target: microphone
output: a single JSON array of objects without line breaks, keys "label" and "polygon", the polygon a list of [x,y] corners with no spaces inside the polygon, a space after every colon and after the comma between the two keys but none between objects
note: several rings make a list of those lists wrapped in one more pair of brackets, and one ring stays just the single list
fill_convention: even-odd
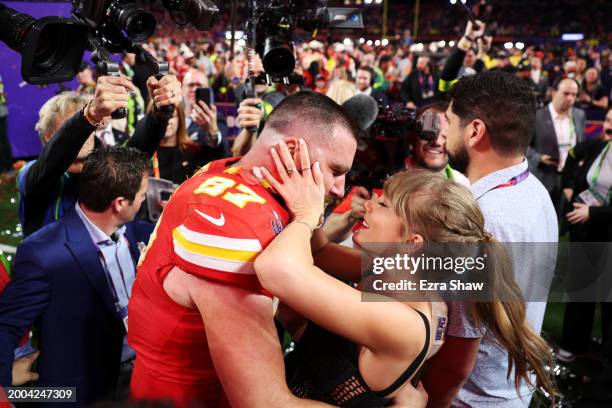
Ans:
[{"label": "microphone", "polygon": [[358,94],[345,101],[342,105],[350,118],[357,126],[362,134],[366,132],[372,125],[378,117],[378,102],[371,96],[363,94]]}]

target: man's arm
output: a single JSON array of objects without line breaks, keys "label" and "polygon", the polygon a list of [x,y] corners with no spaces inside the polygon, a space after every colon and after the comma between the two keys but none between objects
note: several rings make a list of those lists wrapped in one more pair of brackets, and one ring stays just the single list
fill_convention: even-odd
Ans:
[{"label": "man's arm", "polygon": [[283,358],[272,316],[272,299],[266,296],[216,282],[198,279],[198,283],[189,289],[189,295],[201,313],[205,326],[208,345],[215,368],[231,406],[236,408],[247,407],[304,407],[327,406],[326,404],[300,399],[292,395],[286,384]]},{"label": "man's arm", "polygon": [[25,176],[24,191],[24,195],[28,197],[48,195],[50,189],[55,188],[57,181],[76,158],[82,146],[94,130],[93,126],[87,122],[81,110],[72,116],[55,134],[44,147],[40,155],[35,162],[29,168]]},{"label": "man's arm", "polygon": [[35,254],[40,251],[27,243],[19,247],[15,260],[13,280],[8,284],[0,297],[0,385],[7,386],[12,385],[12,371],[14,356],[14,351],[24,334],[33,324],[46,307],[50,299],[51,288],[47,275],[44,271],[42,259]]},{"label": "man's arm", "polygon": [[445,342],[440,350],[427,363],[427,368],[422,379],[424,385],[429,397],[428,403],[428,407],[449,407],[456,396],[468,378],[474,367],[480,344],[480,338],[466,338],[447,336]]}]

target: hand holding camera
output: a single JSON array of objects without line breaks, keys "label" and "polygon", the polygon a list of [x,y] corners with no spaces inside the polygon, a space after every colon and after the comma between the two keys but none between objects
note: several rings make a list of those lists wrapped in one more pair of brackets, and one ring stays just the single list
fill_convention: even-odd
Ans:
[{"label": "hand holding camera", "polygon": [[256,130],[259,126],[259,124],[263,117],[264,112],[262,108],[263,104],[262,100],[258,98],[247,98],[242,101],[239,106],[238,113],[238,118],[237,118],[239,126],[245,129],[255,128]]},{"label": "hand holding camera", "polygon": [[183,98],[182,95],[181,84],[175,75],[165,75],[160,79],[158,79],[153,76],[149,77],[146,84],[150,95],[154,102],[157,109],[160,109],[161,107],[171,105],[176,107],[181,103]]},{"label": "hand holding camera", "polygon": [[479,20],[475,20],[473,23],[471,20],[468,20],[464,36],[470,41],[474,41],[478,38],[482,37],[484,35],[486,24]]},{"label": "hand holding camera", "polygon": [[85,113],[86,117],[94,124],[99,124],[107,117],[111,116],[112,112],[121,108],[127,108],[129,91],[135,91],[136,88],[128,78],[116,76],[102,76],[98,78],[94,96],[91,102],[86,106]]}]

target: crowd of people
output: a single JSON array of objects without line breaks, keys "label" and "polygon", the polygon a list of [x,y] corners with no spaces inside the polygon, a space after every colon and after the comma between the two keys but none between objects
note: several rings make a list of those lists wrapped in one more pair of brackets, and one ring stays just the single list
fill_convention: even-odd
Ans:
[{"label": "crowd of people", "polygon": [[[487,406],[528,407],[535,394],[552,405],[558,394],[550,368],[553,358],[569,362],[588,350],[596,302],[567,303],[561,343],[554,351],[541,334],[548,291],[555,272],[556,254],[528,249],[518,254],[504,244],[555,243],[567,232],[570,242],[609,242],[612,238],[612,108],[612,54],[609,47],[593,44],[504,46],[491,37],[484,21],[467,22],[458,39],[426,47],[401,31],[399,40],[378,45],[359,39],[337,42],[314,38],[295,45],[297,82],[279,83],[255,81],[253,96],[246,93],[246,80],[265,77],[261,58],[248,52],[244,44],[180,30],[161,17],[157,33],[144,48],[170,65],[170,73],[157,80],[133,54],[121,54],[120,76],[100,76],[86,60],[79,68],[77,89],[51,97],[40,109],[36,126],[43,152],[18,171],[19,216],[24,236],[12,264],[0,263],[0,386],[75,387],[78,404],[132,400],[166,403],[170,406],[251,407],[291,406],[408,407]],[[373,243],[421,248],[432,243],[478,244],[486,248],[488,277],[494,289],[486,301],[394,301],[392,292],[377,293],[377,301],[363,301],[370,270],[362,266],[363,257]],[[6,99],[0,78],[0,142],[6,141]],[[419,127],[380,117],[413,112]],[[608,340],[612,320],[606,303],[602,313],[604,340]],[[12,169],[12,159],[0,143],[1,169]],[[531,294],[536,282],[546,282],[543,298]],[[126,118],[111,119],[112,112],[124,107]],[[608,254],[595,252],[592,256],[605,264]],[[155,206],[162,212],[158,220],[151,212]],[[159,192],[162,181],[173,188]],[[495,29],[506,33],[501,19]],[[382,175],[372,170],[383,163]]]}]

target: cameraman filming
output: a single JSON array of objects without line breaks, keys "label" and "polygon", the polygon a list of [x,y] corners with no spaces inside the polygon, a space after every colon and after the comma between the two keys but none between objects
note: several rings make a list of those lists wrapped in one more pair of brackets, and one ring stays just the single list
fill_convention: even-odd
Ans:
[{"label": "cameraman filming", "polygon": [[[411,151],[404,163],[405,169],[419,168],[441,173],[447,179],[452,180],[464,185],[469,186],[469,181],[465,176],[448,165],[448,155],[446,149],[446,138],[439,133],[434,140],[427,140],[413,131],[409,136]],[[364,204],[373,194],[380,195],[383,189],[375,189],[371,192],[361,186],[355,186],[328,218],[323,228],[330,241],[340,243],[348,239],[352,231],[363,218],[365,211]],[[436,112],[442,128],[445,123],[444,114],[448,106],[448,102],[438,101],[421,107],[417,112],[417,120],[421,118],[425,112]],[[352,242],[344,242],[350,244]]]},{"label": "cameraman filming", "polygon": [[[89,100],[74,93],[66,93],[55,96],[45,103],[39,113],[39,120],[36,126],[44,146],[40,156],[35,160],[26,164],[17,177],[20,197],[19,208],[19,216],[25,237],[46,225],[58,220],[69,210],[74,207],[78,193],[78,176],[82,169],[84,160],[96,146],[95,129],[110,118],[111,113],[120,108],[128,108],[128,91],[134,91],[135,87],[130,80],[124,77],[102,76],[98,78],[93,99]],[[147,82],[147,87],[156,108],[136,124],[134,135],[126,142],[127,146],[136,148],[152,156],[164,135],[169,119],[158,110],[162,107],[169,105],[177,106],[182,100],[180,83],[174,75],[167,75],[159,80],[151,76]]]}]

